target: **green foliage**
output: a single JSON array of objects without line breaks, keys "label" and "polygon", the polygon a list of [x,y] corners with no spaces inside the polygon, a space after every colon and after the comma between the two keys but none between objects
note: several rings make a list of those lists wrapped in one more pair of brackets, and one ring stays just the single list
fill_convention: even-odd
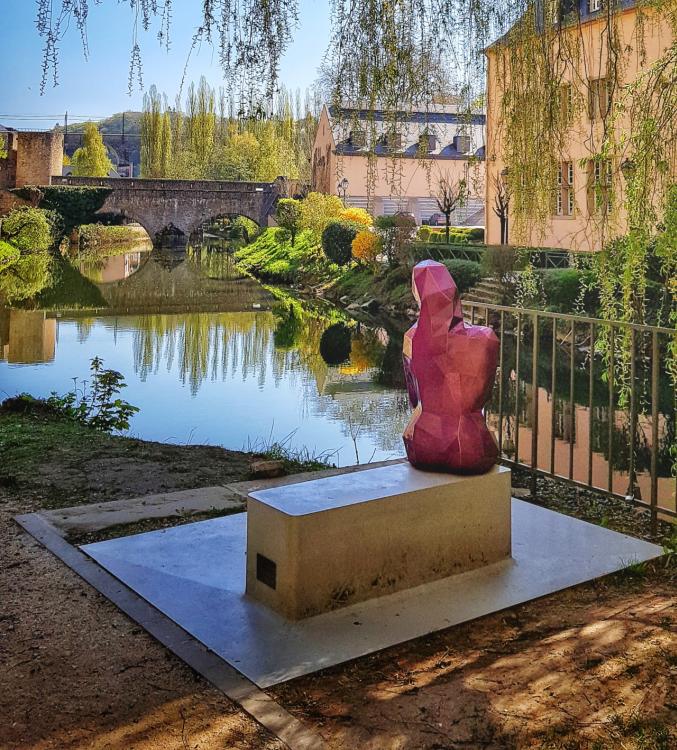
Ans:
[{"label": "green foliage", "polygon": [[572,313],[576,311],[579,301],[582,301],[583,310],[589,314],[594,314],[598,298],[594,291],[588,291],[588,285],[592,282],[594,277],[591,271],[571,268],[567,269],[547,269],[540,271],[540,276],[546,309],[553,312]]},{"label": "green foliage", "polygon": [[12,245],[0,239],[0,274],[19,259],[20,253],[19,249]]},{"label": "green foliage", "polygon": [[308,229],[314,232],[315,236],[320,239],[324,230],[330,222],[338,220],[344,209],[344,205],[338,196],[324,194],[316,192],[310,192],[303,200],[301,206],[301,214],[302,212],[301,224],[304,229]]},{"label": "green foliage", "polygon": [[375,227],[381,241],[381,245],[390,266],[407,263],[410,246],[416,234],[416,223],[412,216],[401,214],[396,214],[391,216],[380,216],[375,219]]},{"label": "green foliage", "polygon": [[2,237],[23,253],[38,253],[47,251],[53,243],[53,233],[49,215],[42,209],[30,207],[21,207],[12,210],[8,217],[2,220]]},{"label": "green foliage", "polygon": [[[39,189],[41,194],[39,204],[40,208],[58,213],[64,224],[63,231],[69,233],[76,226],[92,222],[95,214],[103,205],[106,199],[112,191],[108,188],[92,187],[45,186]],[[37,188],[28,186],[11,191],[21,197],[28,200]]]},{"label": "green foliage", "polygon": [[50,271],[52,259],[48,252],[39,253],[22,253],[13,263],[0,273],[0,297],[3,297],[10,303],[31,299],[46,287],[51,279]]},{"label": "green foliage", "polygon": [[509,246],[487,246],[482,257],[481,265],[485,275],[494,277],[500,282],[504,284],[508,283],[515,272],[522,267],[523,261],[515,247]]},{"label": "green foliage", "polygon": [[300,227],[301,221],[301,205],[300,201],[289,198],[284,198],[279,200],[276,208],[276,220],[280,227],[284,228],[290,233],[291,245],[294,246],[296,237]]},{"label": "green foliage", "polygon": [[363,227],[353,222],[343,221],[333,221],[325,227],[322,233],[322,248],[327,258],[338,265],[343,266],[349,263],[352,258],[352,244],[357,234]]},{"label": "green foliage", "polygon": [[230,237],[233,239],[241,239],[247,244],[253,241],[259,233],[259,226],[252,220],[243,216],[237,216],[231,221]]},{"label": "green foliage", "polygon": [[94,224],[86,224],[80,226],[80,244],[81,250],[86,251],[98,247],[133,242],[138,239],[138,234],[134,228],[128,226],[116,225],[106,225],[98,223]]},{"label": "green foliage", "polygon": [[417,235],[418,239],[422,242],[428,242],[432,234],[432,229],[426,225],[422,225],[418,230]]},{"label": "green foliage", "polygon": [[452,259],[444,260],[444,264],[451,274],[455,282],[460,293],[463,293],[479,282],[483,276],[482,269],[480,263],[472,261]]},{"label": "green foliage", "polygon": [[80,177],[107,177],[113,166],[108,156],[107,150],[97,126],[92,121],[84,124],[83,145],[75,151],[71,160],[72,168],[72,175]]},{"label": "green foliage", "polygon": [[235,257],[241,270],[264,280],[282,283],[291,283],[299,280],[301,272],[307,277],[309,273],[316,274],[318,278],[326,278],[334,275],[322,253],[313,233],[307,230],[301,231],[292,247],[288,231],[278,228],[268,228],[261,233],[254,242],[236,251]]},{"label": "green foliage", "polygon": [[315,108],[309,97],[302,103],[299,96],[294,97],[281,86],[273,100],[273,113],[258,110],[253,117],[243,110],[236,113],[233,100],[228,101],[225,90],[214,91],[203,76],[197,84],[188,85],[185,102],[176,101],[174,107],[153,85],[144,97],[144,109],[141,120],[141,168],[143,177],[186,179],[214,179],[240,181],[271,181],[280,175],[308,181],[310,177],[310,158],[316,123]]},{"label": "green foliage", "polygon": [[60,416],[103,432],[123,431],[129,429],[129,419],[140,409],[119,398],[119,393],[126,385],[122,374],[114,370],[103,368],[103,360],[95,356],[90,362],[90,381],[83,380],[79,389],[76,378],[74,390],[62,395],[52,394],[47,402]]}]

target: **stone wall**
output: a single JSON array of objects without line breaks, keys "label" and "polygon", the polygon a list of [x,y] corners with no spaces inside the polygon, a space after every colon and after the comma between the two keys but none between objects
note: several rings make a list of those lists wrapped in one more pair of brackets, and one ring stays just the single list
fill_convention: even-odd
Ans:
[{"label": "stone wall", "polygon": [[32,205],[29,201],[18,197],[7,190],[0,189],[0,217],[8,215],[12,209],[22,206],[28,206]]},{"label": "stone wall", "polygon": [[17,133],[9,131],[0,133],[3,143],[1,144],[7,151],[7,157],[0,159],[0,189],[12,188],[16,186],[17,143]]},{"label": "stone wall", "polygon": [[63,162],[63,133],[50,131],[48,132],[18,132],[18,138],[15,187],[22,187],[26,185],[49,185],[53,175],[61,175]]}]

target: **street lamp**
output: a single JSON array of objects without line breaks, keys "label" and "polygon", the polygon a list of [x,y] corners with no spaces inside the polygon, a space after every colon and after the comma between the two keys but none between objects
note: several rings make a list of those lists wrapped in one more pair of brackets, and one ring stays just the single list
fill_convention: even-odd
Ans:
[{"label": "street lamp", "polygon": [[337,190],[338,194],[341,198],[345,206],[346,196],[349,183],[347,178],[344,177],[337,185]]}]

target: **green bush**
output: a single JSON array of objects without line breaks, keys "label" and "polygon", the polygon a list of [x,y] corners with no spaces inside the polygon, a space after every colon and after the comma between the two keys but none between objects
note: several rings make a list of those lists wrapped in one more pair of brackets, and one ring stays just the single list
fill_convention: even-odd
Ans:
[{"label": "green bush", "polygon": [[469,230],[468,236],[469,240],[475,242],[484,242],[485,232],[484,228],[480,227],[474,227]]},{"label": "green bush", "polygon": [[5,240],[15,247],[22,253],[38,253],[47,251],[53,242],[52,224],[46,211],[37,208],[27,207],[20,207],[11,211],[8,217],[2,221],[2,235]]},{"label": "green bush", "polygon": [[20,256],[20,251],[12,245],[4,241],[0,240],[0,273],[18,260]]},{"label": "green bush", "polygon": [[516,248],[509,246],[497,246],[492,245],[487,246],[482,257],[482,267],[485,275],[492,276],[502,282],[506,282],[512,274],[513,274],[523,266],[523,261]]},{"label": "green bush", "polygon": [[581,302],[585,311],[592,314],[596,311],[599,301],[597,292],[594,288],[594,272],[587,270],[581,270],[573,268],[565,269],[549,269],[541,270],[540,273],[546,308],[553,312],[570,313],[575,312],[577,302]]},{"label": "green bush", "polygon": [[463,293],[479,282],[483,276],[482,269],[480,263],[466,260],[448,259],[443,262],[451,274],[455,282],[460,293]]},{"label": "green bush", "polygon": [[49,186],[38,188],[27,186],[12,191],[20,197],[30,200],[36,190],[41,194],[40,208],[55,211],[62,217],[64,224],[64,230],[67,234],[76,226],[92,222],[95,214],[103,205],[106,199],[112,192],[111,188],[93,187]]},{"label": "green bush", "polygon": [[352,244],[353,240],[357,234],[363,227],[352,222],[342,221],[335,221],[328,224],[322,233],[322,248],[327,258],[331,261],[341,266],[348,264],[352,257]]},{"label": "green bush", "polygon": [[419,228],[417,233],[418,239],[422,242],[428,242],[433,232],[431,228],[426,225],[424,225]]}]

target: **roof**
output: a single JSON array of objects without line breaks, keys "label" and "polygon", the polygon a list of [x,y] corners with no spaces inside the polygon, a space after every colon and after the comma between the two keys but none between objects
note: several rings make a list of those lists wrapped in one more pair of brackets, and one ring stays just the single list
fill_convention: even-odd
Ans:
[{"label": "roof", "polygon": [[[390,155],[394,153],[402,157],[421,158],[420,139],[427,135],[433,138],[433,148],[425,151],[425,158],[440,159],[467,159],[471,156],[484,159],[484,128],[487,118],[483,110],[476,109],[469,112],[457,104],[436,104],[427,109],[411,110],[403,108],[393,113],[381,109],[371,110],[366,108],[326,106],[326,110],[336,146],[336,152],[343,155],[360,155],[372,151],[378,155]],[[388,134],[395,132],[400,138],[400,144],[388,145],[385,140]],[[469,136],[469,146],[467,150],[457,148],[461,143],[456,136]],[[363,138],[355,138],[355,132],[363,131]],[[369,145],[365,143],[375,137],[376,142]]]}]

